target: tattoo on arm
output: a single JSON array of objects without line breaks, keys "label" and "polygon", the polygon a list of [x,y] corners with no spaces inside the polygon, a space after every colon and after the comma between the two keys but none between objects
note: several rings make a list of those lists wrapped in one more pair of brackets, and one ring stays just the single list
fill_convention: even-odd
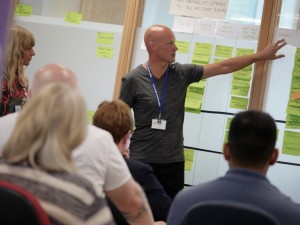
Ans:
[{"label": "tattoo on arm", "polygon": [[129,222],[135,222],[137,221],[144,216],[145,213],[147,213],[148,209],[145,205],[144,201],[141,206],[135,215],[132,214],[124,211],[121,212],[126,220]]}]

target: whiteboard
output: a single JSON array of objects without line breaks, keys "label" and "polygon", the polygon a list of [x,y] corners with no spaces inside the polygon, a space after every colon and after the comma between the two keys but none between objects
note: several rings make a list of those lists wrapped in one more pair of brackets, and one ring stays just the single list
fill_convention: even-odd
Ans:
[{"label": "whiteboard", "polygon": [[[185,114],[184,129],[184,146],[195,150],[194,160],[190,171],[185,171],[185,185],[194,185],[208,181],[224,175],[228,169],[228,164],[223,156],[222,151],[224,141],[227,118],[232,118],[240,109],[230,108],[230,96],[232,74],[228,74],[207,79],[204,94],[204,99],[202,105],[202,112],[198,114],[187,112]],[[293,65],[293,57],[289,56],[295,52],[295,48],[287,46],[284,50],[287,57],[283,60],[277,60],[276,63],[270,63],[270,69],[271,77],[268,82],[266,91],[265,106],[264,110],[272,115],[275,120],[285,120],[285,108],[289,91],[291,78],[289,75]],[[300,195],[299,191],[300,187],[299,173],[300,167],[300,157],[285,155],[280,153],[278,161],[285,163],[294,163],[294,165],[276,163],[270,170],[267,175],[271,182],[284,193],[289,196],[295,201],[300,203]],[[176,61],[182,63],[190,63],[192,56],[191,52],[196,42],[209,43],[213,44],[213,49],[217,45],[233,46],[233,57],[237,48],[257,49],[257,42],[249,40],[239,40],[208,36],[203,36],[196,34],[190,34],[175,32],[176,40],[183,41],[191,41],[191,46],[190,53],[186,54],[182,54],[177,53]],[[143,47],[143,37],[145,29],[137,29],[136,40],[133,54],[132,69],[148,60],[148,52]],[[276,123],[279,132],[276,147],[281,149],[283,140],[283,132],[285,124],[281,122]],[[210,60],[211,64],[214,58],[213,51]],[[253,78],[253,71],[254,67],[252,66],[251,83]],[[250,98],[250,90],[247,97]],[[281,90],[287,90],[282,92]]]},{"label": "whiteboard", "polygon": [[[24,27],[34,34],[36,40],[36,44],[34,48],[36,54],[33,58],[30,65],[26,68],[25,72],[28,77],[31,85],[33,76],[37,69],[49,63],[57,63],[62,64],[70,68],[77,74],[78,78],[79,87],[86,100],[88,109],[95,110],[102,100],[112,100],[116,74],[120,45],[121,45],[122,31],[123,27],[118,25],[104,24],[83,21],[78,25],[65,22],[61,19],[57,18],[41,16],[32,16],[28,17],[16,17],[16,24]],[[114,33],[114,39],[113,43],[110,47],[114,48],[113,58],[100,58],[96,56],[97,46],[97,32],[110,32]]]}]

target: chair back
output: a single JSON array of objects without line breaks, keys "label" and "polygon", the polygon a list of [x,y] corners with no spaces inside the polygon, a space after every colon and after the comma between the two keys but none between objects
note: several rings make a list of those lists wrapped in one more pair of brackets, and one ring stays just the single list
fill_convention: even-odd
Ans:
[{"label": "chair back", "polygon": [[194,206],[187,211],[181,224],[179,225],[280,225],[276,218],[272,215],[265,211],[257,208],[253,206],[245,204],[233,202],[227,202],[212,201],[200,203]]},{"label": "chair back", "polygon": [[30,193],[26,190],[16,185],[6,181],[0,180],[0,224],[6,225],[17,224],[40,225],[51,225],[49,218],[47,214],[41,206],[37,199]]}]

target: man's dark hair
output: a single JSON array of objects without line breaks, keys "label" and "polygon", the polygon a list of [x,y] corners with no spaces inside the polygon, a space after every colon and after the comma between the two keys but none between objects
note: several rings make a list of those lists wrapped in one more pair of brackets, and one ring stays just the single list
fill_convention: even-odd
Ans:
[{"label": "man's dark hair", "polygon": [[268,114],[263,112],[255,111],[249,111],[239,112],[233,119],[230,126],[228,141],[229,146],[231,150],[232,158],[234,161],[240,163],[244,165],[261,165],[265,164],[271,155],[275,147],[276,139],[276,125],[274,119]]}]

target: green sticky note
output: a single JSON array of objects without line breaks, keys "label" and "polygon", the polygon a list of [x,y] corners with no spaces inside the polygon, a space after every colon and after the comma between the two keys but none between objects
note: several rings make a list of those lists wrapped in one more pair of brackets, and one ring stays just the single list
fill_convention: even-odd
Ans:
[{"label": "green sticky note", "polygon": [[66,12],[64,19],[65,23],[66,22],[77,24],[80,24],[82,18],[82,14],[75,12]]},{"label": "green sticky note", "polygon": [[98,56],[96,57],[105,58],[113,58],[114,48],[105,46],[98,46],[96,55]]},{"label": "green sticky note", "polygon": [[295,75],[295,77],[299,77],[300,75],[300,65],[294,65],[292,73],[293,78]]},{"label": "green sticky note", "polygon": [[300,48],[297,48],[295,54],[295,59],[300,59]]},{"label": "green sticky note", "polygon": [[244,72],[246,74],[251,74],[252,70],[252,64],[248,66],[241,69],[240,71]]},{"label": "green sticky note", "polygon": [[87,113],[87,119],[88,123],[92,124],[93,122],[93,118],[95,111],[92,110],[88,110]]},{"label": "green sticky note", "polygon": [[187,98],[185,101],[185,111],[188,112],[200,114],[201,112],[202,102],[202,98]]},{"label": "green sticky note", "polygon": [[226,128],[224,129],[230,129],[230,125],[232,121],[233,118],[227,118],[226,124]]},{"label": "green sticky note", "polygon": [[254,53],[254,49],[239,48],[237,48],[236,51],[236,56],[242,56],[252,54]]},{"label": "green sticky note", "polygon": [[179,53],[183,53],[188,54],[189,52],[190,47],[190,43],[188,42],[180,41],[176,41],[175,43],[178,49],[177,52]]},{"label": "green sticky note", "polygon": [[284,135],[283,141],[282,154],[292,155],[295,156],[299,156],[300,154],[300,147],[299,149],[300,143],[300,133],[298,132],[286,131],[285,130]]},{"label": "green sticky note", "polygon": [[249,71],[242,70],[238,70],[240,71],[237,71],[232,74],[233,78],[237,78],[246,80],[250,81],[251,79],[251,71],[249,74]]},{"label": "green sticky note", "polygon": [[300,100],[295,100],[289,99],[286,111],[287,114],[291,114],[295,115],[300,116]]},{"label": "green sticky note", "polygon": [[286,123],[285,127],[289,129],[300,129],[300,116],[289,114],[288,113],[286,119]]},{"label": "green sticky note", "polygon": [[225,130],[224,136],[223,145],[226,143],[228,143],[229,131],[230,130]]},{"label": "green sticky note", "polygon": [[232,96],[230,102],[230,108],[242,109],[246,110],[248,106],[248,103],[249,99],[247,98]]},{"label": "green sticky note", "polygon": [[293,92],[300,92],[300,76],[292,76],[291,86],[290,91]]},{"label": "green sticky note", "polygon": [[222,59],[214,58],[214,63],[216,63],[224,61],[224,59]]},{"label": "green sticky note", "polygon": [[192,64],[201,65],[205,65],[209,63],[210,57],[209,55],[201,55],[193,54],[192,59]]},{"label": "green sticky note", "polygon": [[216,45],[215,51],[214,54],[215,57],[227,58],[231,58],[232,57],[233,47],[228,46]]},{"label": "green sticky note", "polygon": [[114,38],[114,33],[106,32],[97,32],[97,43],[100,44],[113,44]]},{"label": "green sticky note", "polygon": [[187,92],[185,102],[185,111],[199,114],[201,111],[202,103],[204,92],[205,82],[207,81],[202,80],[199,82],[190,84],[187,90]]},{"label": "green sticky note", "polygon": [[19,4],[16,6],[15,15],[20,16],[31,16],[32,12],[32,6],[30,5]]},{"label": "green sticky note", "polygon": [[297,48],[296,51],[295,55],[298,55],[300,58],[300,48]]},{"label": "green sticky note", "polygon": [[244,97],[248,96],[249,91],[250,87],[251,86],[238,86],[234,85],[231,87],[231,91],[230,93],[231,95],[246,96]]},{"label": "green sticky note", "polygon": [[191,171],[193,162],[194,161],[195,151],[196,150],[188,149],[184,148],[185,165],[185,171]]},{"label": "green sticky note", "polygon": [[211,54],[212,48],[212,44],[206,43],[202,43],[196,42],[195,45],[194,49],[193,54],[203,55],[210,56]]},{"label": "green sticky note", "polygon": [[237,77],[233,77],[232,80],[231,84],[233,85],[231,86],[241,86],[246,87],[250,86],[250,79],[249,81],[246,76],[246,79],[241,78]]}]

